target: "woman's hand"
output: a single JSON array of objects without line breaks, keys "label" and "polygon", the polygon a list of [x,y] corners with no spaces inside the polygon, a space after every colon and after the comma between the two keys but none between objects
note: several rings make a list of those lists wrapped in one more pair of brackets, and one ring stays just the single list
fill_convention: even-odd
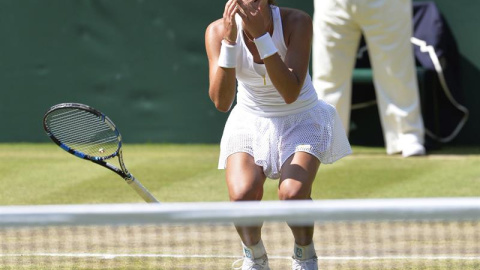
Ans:
[{"label": "woman's hand", "polygon": [[223,23],[225,32],[223,38],[224,40],[230,44],[234,44],[236,43],[237,35],[237,25],[235,19],[235,15],[237,12],[237,0],[230,0],[225,4],[225,9],[223,15]]},{"label": "woman's hand", "polygon": [[266,6],[260,3],[266,0],[237,0],[238,8],[238,14],[242,17],[244,24],[245,29],[253,38],[257,38],[261,36],[266,33],[264,16],[262,12],[261,8]]}]

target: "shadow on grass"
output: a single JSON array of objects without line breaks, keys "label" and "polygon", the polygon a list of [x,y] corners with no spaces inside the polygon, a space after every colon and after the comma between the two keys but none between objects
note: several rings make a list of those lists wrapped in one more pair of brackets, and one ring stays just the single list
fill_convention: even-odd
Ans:
[{"label": "shadow on grass", "polygon": [[[480,155],[480,146],[443,146],[433,149],[427,150],[427,155]],[[366,146],[352,145],[353,155],[383,156],[400,156],[399,154],[395,155],[387,155],[384,147],[374,147]]]},{"label": "shadow on grass", "polygon": [[441,148],[429,151],[428,154],[434,155],[438,154],[443,155],[480,155],[480,146],[443,146]]}]

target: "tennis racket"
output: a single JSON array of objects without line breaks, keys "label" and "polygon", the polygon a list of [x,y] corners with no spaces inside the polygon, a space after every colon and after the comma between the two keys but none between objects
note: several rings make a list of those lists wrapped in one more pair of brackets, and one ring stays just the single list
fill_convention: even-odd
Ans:
[{"label": "tennis racket", "polygon": [[[63,103],[51,107],[45,114],[43,120],[43,126],[47,134],[53,142],[69,153],[83,159],[89,160],[97,164],[107,168],[121,176],[126,182],[131,187],[147,202],[159,202],[125,167],[122,155],[122,138],[120,133],[113,122],[104,114],[97,110],[87,105],[75,103]],[[105,161],[118,156],[119,168]]]}]

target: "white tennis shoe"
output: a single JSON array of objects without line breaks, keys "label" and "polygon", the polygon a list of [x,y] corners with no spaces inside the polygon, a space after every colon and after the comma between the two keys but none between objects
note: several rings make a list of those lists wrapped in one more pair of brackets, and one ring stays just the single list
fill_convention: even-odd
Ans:
[{"label": "white tennis shoe", "polygon": [[[232,269],[237,270],[270,270],[270,268],[268,262],[268,258],[266,254],[265,255],[261,257],[256,259],[252,259],[247,257],[245,257],[242,259],[235,261],[232,265]],[[243,263],[241,267],[235,267],[236,264],[243,260]]]},{"label": "white tennis shoe", "polygon": [[293,256],[292,261],[292,270],[318,270],[318,261],[317,257],[313,257],[312,259],[305,260],[301,260],[295,259]]},{"label": "white tennis shoe", "polygon": [[425,148],[422,144],[418,143],[411,143],[413,144],[406,145],[403,150],[402,152],[402,156],[405,157],[419,156],[423,156],[426,155],[426,152]]}]

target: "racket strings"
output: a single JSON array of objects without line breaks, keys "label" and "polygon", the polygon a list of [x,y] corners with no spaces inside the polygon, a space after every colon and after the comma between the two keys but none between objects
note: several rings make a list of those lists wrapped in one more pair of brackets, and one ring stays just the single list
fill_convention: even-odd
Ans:
[{"label": "racket strings", "polygon": [[[52,116],[50,125],[51,131],[55,131],[55,134],[64,136],[66,138],[75,138],[80,139],[80,142],[85,142],[88,140],[83,138],[79,138],[74,135],[92,134],[97,131],[102,130],[106,130],[104,125],[99,124],[101,123],[92,122],[88,125],[85,125],[85,121],[89,121],[89,119],[85,119],[85,112],[79,111],[78,112],[67,114],[64,113]],[[74,118],[78,125],[74,126],[71,122],[72,118]]]},{"label": "racket strings", "polygon": [[107,123],[100,117],[87,111],[71,108],[66,108],[54,111],[48,116],[46,122],[50,132],[55,137],[61,142],[71,148],[91,156],[104,157],[114,154],[119,149],[119,135],[115,128]]}]

